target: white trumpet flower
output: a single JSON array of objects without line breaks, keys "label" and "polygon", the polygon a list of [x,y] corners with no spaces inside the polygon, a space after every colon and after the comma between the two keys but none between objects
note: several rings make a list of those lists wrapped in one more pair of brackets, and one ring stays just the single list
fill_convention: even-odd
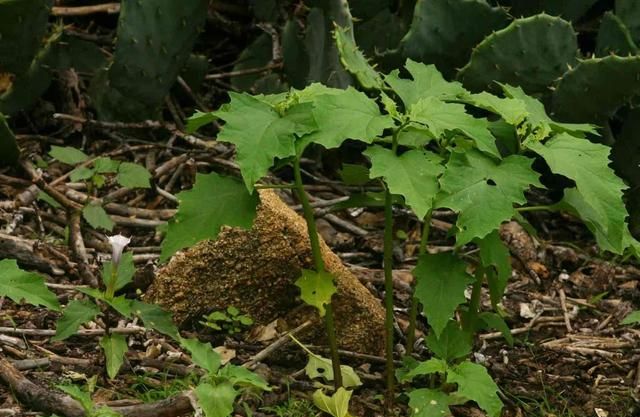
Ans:
[{"label": "white trumpet flower", "polygon": [[112,263],[115,269],[117,269],[123,252],[126,246],[130,243],[131,239],[119,234],[117,235],[108,237],[108,240],[112,247]]}]

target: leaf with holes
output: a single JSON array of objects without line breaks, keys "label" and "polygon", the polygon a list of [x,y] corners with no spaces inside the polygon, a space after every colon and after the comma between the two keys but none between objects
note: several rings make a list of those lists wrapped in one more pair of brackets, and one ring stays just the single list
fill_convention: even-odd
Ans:
[{"label": "leaf with holes", "polygon": [[[310,379],[322,378],[327,381],[334,381],[334,374],[331,360],[309,352],[309,359],[307,364],[305,367],[305,372]],[[352,368],[346,365],[341,365],[340,367],[343,380],[343,386],[348,388],[363,385],[359,377]]]},{"label": "leaf with holes", "polygon": [[413,272],[417,282],[415,289],[415,296],[420,302],[432,328],[438,336],[442,333],[459,305],[465,302],[464,291],[473,279],[466,271],[466,263],[452,253],[422,254]]},{"label": "leaf with holes", "polygon": [[455,401],[446,393],[440,390],[422,388],[408,392],[409,402],[409,409],[410,407],[412,417],[447,417],[452,416],[449,406]]},{"label": "leaf with holes", "polygon": [[526,204],[524,193],[531,186],[543,187],[538,180],[539,176],[531,167],[533,159],[518,155],[509,156],[499,162],[475,150],[471,150],[464,152],[452,152],[444,174],[440,181],[442,193],[436,203],[436,207],[447,207],[459,213],[457,223],[456,244],[460,246],[469,242],[475,238],[482,238],[498,228],[502,222],[509,220],[517,214],[513,204]]},{"label": "leaf with holes", "polygon": [[12,259],[4,259],[0,261],[0,296],[5,296],[17,303],[24,301],[33,305],[40,305],[55,311],[60,311],[60,306],[55,294],[46,287],[44,278],[40,274],[25,271],[19,268],[16,260]]},{"label": "leaf with holes", "polygon": [[165,261],[178,250],[193,245],[202,240],[216,238],[222,226],[240,227],[246,229],[251,227],[256,214],[256,208],[259,201],[256,193],[249,193],[241,183],[233,178],[221,176],[215,173],[208,174],[197,174],[195,184],[191,190],[181,192],[177,196],[179,200],[178,212],[169,224],[166,236],[162,244],[160,261]]},{"label": "leaf with holes", "polygon": [[529,144],[529,148],[538,154],[547,162],[553,173],[562,175],[574,181],[577,187],[565,190],[563,203],[574,209],[580,217],[594,234],[599,245],[603,250],[607,250],[617,254],[623,254],[628,242],[624,234],[628,227],[626,221],[628,215],[623,199],[623,192],[627,187],[609,166],[609,160],[610,148],[604,145],[591,142],[565,133],[554,137],[543,144],[538,142]]},{"label": "leaf with holes", "polygon": [[300,288],[302,300],[306,303],[317,308],[320,316],[324,318],[325,312],[325,304],[330,304],[332,295],[336,292],[336,287],[334,283],[334,277],[329,273],[325,271],[319,272],[303,269],[301,277],[296,280],[295,285]]},{"label": "leaf with holes", "polygon": [[421,220],[432,208],[434,199],[439,190],[438,178],[445,169],[439,164],[441,157],[429,151],[411,150],[397,156],[393,151],[374,144],[363,153],[371,159],[371,178],[383,177],[391,193],[404,196],[406,202]]}]

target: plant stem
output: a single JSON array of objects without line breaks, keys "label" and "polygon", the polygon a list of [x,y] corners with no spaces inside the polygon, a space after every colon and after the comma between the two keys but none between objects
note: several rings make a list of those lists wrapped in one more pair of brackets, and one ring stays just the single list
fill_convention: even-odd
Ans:
[{"label": "plant stem", "polygon": [[[393,407],[395,386],[395,377],[393,357],[394,347],[393,339],[394,333],[394,313],[393,309],[394,305],[393,278],[392,274],[393,268],[393,217],[392,196],[388,186],[385,185],[385,199],[384,212],[385,218],[383,264],[384,273],[385,303],[385,354],[386,364],[385,368],[386,380],[386,385],[385,404],[384,411],[385,415],[389,415]],[[398,144],[398,135],[406,125],[406,122],[394,132],[392,140],[392,152],[396,155]]]},{"label": "plant stem", "polygon": [[111,275],[110,279],[107,286],[105,293],[105,298],[110,301],[112,300],[115,294],[115,286],[117,281],[118,273],[118,265],[117,265],[112,262]]},{"label": "plant stem", "polygon": [[474,326],[477,319],[480,305],[482,285],[485,277],[485,269],[482,265],[478,265],[475,274],[475,281],[472,288],[472,292],[468,311],[463,324],[463,329],[473,332],[474,330]]},{"label": "plant stem", "polygon": [[[409,318],[409,325],[407,333],[406,350],[407,354],[409,355],[413,353],[413,349],[415,342],[415,333],[419,303],[418,299],[414,296],[412,296]],[[425,216],[423,220],[423,228],[418,253],[420,257],[425,254],[430,230],[431,216],[431,210]]]},{"label": "plant stem", "polygon": [[536,206],[531,206],[515,208],[518,212],[539,211],[553,211],[554,209],[552,206],[548,205],[540,205]]},{"label": "plant stem", "polygon": [[[313,209],[311,206],[303,185],[300,164],[300,154],[294,159],[294,175],[296,190],[303,208],[303,212],[307,225],[312,254],[314,261],[316,272],[320,273],[325,272],[325,267],[322,255]],[[342,378],[337,343],[334,316],[331,302],[325,305],[325,324],[330,351],[334,376],[334,385],[336,390],[342,386]]]}]

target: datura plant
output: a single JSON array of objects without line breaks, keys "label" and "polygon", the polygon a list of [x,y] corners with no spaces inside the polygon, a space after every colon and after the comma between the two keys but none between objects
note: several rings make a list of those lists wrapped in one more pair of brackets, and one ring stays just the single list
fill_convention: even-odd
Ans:
[{"label": "datura plant", "polygon": [[[259,199],[255,189],[277,187],[260,183],[271,168],[288,163],[294,167],[294,188],[302,202],[315,262],[313,269],[303,271],[297,282],[302,299],[325,316],[336,391],[342,386],[330,300],[336,289],[333,276],[324,268],[313,216],[303,185],[299,159],[311,144],[327,149],[339,148],[346,139],[363,143],[370,179],[379,181],[384,190],[384,252],[386,331],[386,409],[390,409],[395,397],[395,381],[420,381],[423,375],[429,375],[431,386],[407,391],[412,416],[450,416],[449,405],[474,401],[491,417],[499,417],[502,407],[499,390],[484,367],[469,360],[473,333],[481,329],[496,328],[511,342],[511,336],[498,308],[511,273],[509,253],[498,234],[500,224],[513,220],[525,223],[522,212],[536,210],[565,210],[580,218],[594,235],[601,249],[612,253],[637,252],[638,244],[629,233],[622,195],[625,185],[609,166],[609,147],[586,139],[599,133],[594,125],[556,122],[547,114],[542,103],[524,93],[523,89],[500,83],[501,95],[486,92],[470,93],[460,83],[446,81],[434,66],[407,60],[403,71],[381,74],[371,67],[346,31],[337,26],[335,35],[343,64],[363,86],[364,92],[353,88],[337,89],[318,84],[280,94],[260,95],[230,93],[230,102],[212,113],[195,113],[188,125],[193,130],[218,119],[224,122],[217,140],[234,144],[243,182],[216,174],[198,175],[193,189],[179,194],[180,204],[175,220],[169,225],[162,251],[162,259],[202,239],[215,239],[222,225],[250,228]],[[416,315],[421,310],[431,327],[426,342],[434,357],[422,363],[407,362],[407,367],[394,372],[392,258],[393,205],[406,206],[425,224],[418,263],[413,272],[416,278],[408,349],[412,349]],[[544,162],[551,172],[573,181],[560,202],[549,206],[528,206],[526,191],[545,188],[532,164],[538,159]],[[426,250],[431,213],[436,209],[450,209],[458,215],[452,234],[455,238],[455,251],[430,255]],[[478,248],[479,257],[471,265],[459,255],[468,244]],[[481,288],[487,285],[494,311],[481,311]],[[471,299],[465,299],[465,290],[471,286]]]}]

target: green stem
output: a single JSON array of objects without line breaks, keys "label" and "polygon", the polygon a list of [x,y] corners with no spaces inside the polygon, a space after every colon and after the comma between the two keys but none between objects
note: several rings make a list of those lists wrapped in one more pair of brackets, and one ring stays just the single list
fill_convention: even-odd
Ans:
[{"label": "green stem", "polygon": [[[294,159],[294,175],[296,190],[302,205],[304,215],[307,225],[311,248],[313,258],[316,272],[320,273],[325,272],[325,267],[322,255],[313,209],[310,204],[308,197],[304,189],[300,166],[300,154]],[[342,387],[342,378],[337,343],[334,316],[332,303],[328,303],[325,307],[325,324],[330,351],[334,376],[334,385],[336,389]]]},{"label": "green stem", "polygon": [[[414,296],[411,301],[411,305],[409,313],[409,324],[406,345],[406,351],[408,355],[412,354],[415,341],[415,334],[419,303],[418,299]],[[420,257],[425,254],[430,230],[431,216],[431,210],[425,216],[423,220],[423,228],[418,253]]]},{"label": "green stem", "polygon": [[117,265],[112,262],[112,265],[111,276],[106,289],[105,294],[105,298],[110,301],[114,298],[115,292],[115,286],[117,281],[118,275],[118,265]]},{"label": "green stem", "polygon": [[469,308],[467,313],[463,324],[463,328],[468,331],[473,332],[475,323],[476,323],[480,306],[482,286],[485,276],[485,268],[478,264],[475,274],[475,281],[472,290],[471,298],[469,304]]},{"label": "green stem", "polygon": [[293,189],[297,188],[297,184],[255,184],[254,187],[256,189]]},{"label": "green stem", "polygon": [[[394,347],[393,339],[394,333],[394,313],[393,309],[394,305],[393,278],[392,272],[393,270],[393,215],[392,205],[393,201],[389,188],[385,185],[385,198],[384,213],[385,217],[383,262],[385,295],[385,354],[386,364],[385,368],[386,380],[386,384],[385,405],[384,409],[385,415],[389,415],[393,407],[395,387],[395,373],[393,357]],[[392,144],[392,152],[396,155],[398,144],[398,135],[408,123],[404,123],[393,133]]]},{"label": "green stem", "polygon": [[519,212],[540,211],[552,211],[554,210],[553,206],[547,205],[540,205],[536,206],[534,206],[520,207],[515,209]]}]

